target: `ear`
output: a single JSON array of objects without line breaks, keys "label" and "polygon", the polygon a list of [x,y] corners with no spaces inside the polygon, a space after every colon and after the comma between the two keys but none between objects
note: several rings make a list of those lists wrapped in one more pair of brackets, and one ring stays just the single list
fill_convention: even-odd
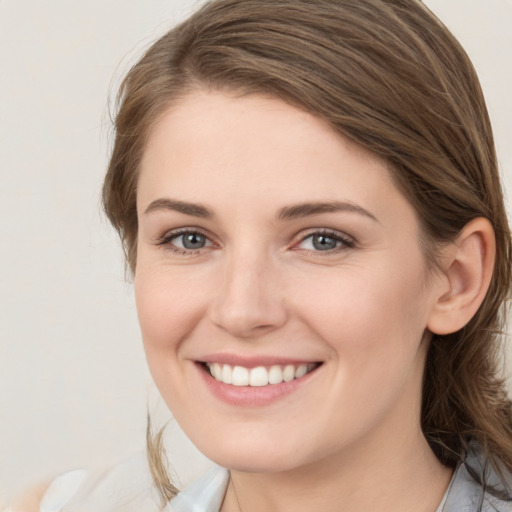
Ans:
[{"label": "ear", "polygon": [[453,333],[464,327],[475,314],[484,299],[490,283],[494,266],[495,253],[496,249],[494,231],[489,221],[481,217],[473,220],[464,227],[454,243],[445,246],[441,260],[441,279],[434,305],[430,313],[427,327],[431,332],[441,335]]}]

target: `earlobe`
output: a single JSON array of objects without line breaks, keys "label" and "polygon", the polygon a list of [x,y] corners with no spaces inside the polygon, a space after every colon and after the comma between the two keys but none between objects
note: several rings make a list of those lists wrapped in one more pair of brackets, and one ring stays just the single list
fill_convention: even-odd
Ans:
[{"label": "earlobe", "polygon": [[431,332],[441,335],[449,334],[457,331],[464,327],[475,314],[483,301],[489,287],[494,266],[495,252],[495,240],[494,231],[490,223],[487,219],[480,217],[469,222],[463,229],[454,243],[449,245],[444,249],[442,275],[443,279],[430,314],[427,327]]}]

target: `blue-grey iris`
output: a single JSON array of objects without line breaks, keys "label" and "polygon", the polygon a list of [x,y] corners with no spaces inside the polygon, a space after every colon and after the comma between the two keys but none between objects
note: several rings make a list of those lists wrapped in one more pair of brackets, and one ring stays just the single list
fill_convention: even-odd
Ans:
[{"label": "blue-grey iris", "polygon": [[331,237],[321,234],[317,234],[312,237],[312,242],[313,246],[316,250],[323,251],[335,249],[337,245],[338,241]]},{"label": "blue-grey iris", "polygon": [[198,249],[203,248],[206,244],[206,237],[198,233],[190,233],[182,235],[182,239],[183,247],[187,249]]}]

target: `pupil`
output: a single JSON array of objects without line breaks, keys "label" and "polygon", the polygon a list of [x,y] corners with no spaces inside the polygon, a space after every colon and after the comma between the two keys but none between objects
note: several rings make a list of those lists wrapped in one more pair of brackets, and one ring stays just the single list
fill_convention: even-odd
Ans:
[{"label": "pupil", "polygon": [[203,235],[196,233],[192,233],[183,236],[183,246],[188,249],[196,249],[204,247],[205,243],[205,238]]},{"label": "pupil", "polygon": [[337,241],[335,239],[325,235],[315,235],[313,238],[313,245],[315,249],[322,251],[334,249],[336,248]]}]

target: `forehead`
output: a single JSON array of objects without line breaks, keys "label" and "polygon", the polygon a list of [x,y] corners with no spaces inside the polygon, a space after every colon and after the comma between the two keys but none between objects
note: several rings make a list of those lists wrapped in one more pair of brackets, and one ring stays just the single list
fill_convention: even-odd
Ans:
[{"label": "forehead", "polygon": [[[364,179],[364,173],[371,180],[369,174],[380,175],[380,179],[389,186],[389,171],[384,161],[337,133],[328,122],[277,99],[254,95],[241,97],[224,93],[200,91],[190,94],[168,108],[155,124],[150,133],[141,164],[139,198],[148,187],[155,189],[164,181],[175,187],[187,186],[193,183],[219,191],[221,178],[225,187],[245,184],[247,194],[251,188],[265,188],[268,193],[279,188],[290,196],[299,191],[299,184],[306,182],[315,183],[314,189],[323,194],[334,195],[348,188],[352,179]],[[336,191],[330,188],[335,182],[337,186]]]}]

